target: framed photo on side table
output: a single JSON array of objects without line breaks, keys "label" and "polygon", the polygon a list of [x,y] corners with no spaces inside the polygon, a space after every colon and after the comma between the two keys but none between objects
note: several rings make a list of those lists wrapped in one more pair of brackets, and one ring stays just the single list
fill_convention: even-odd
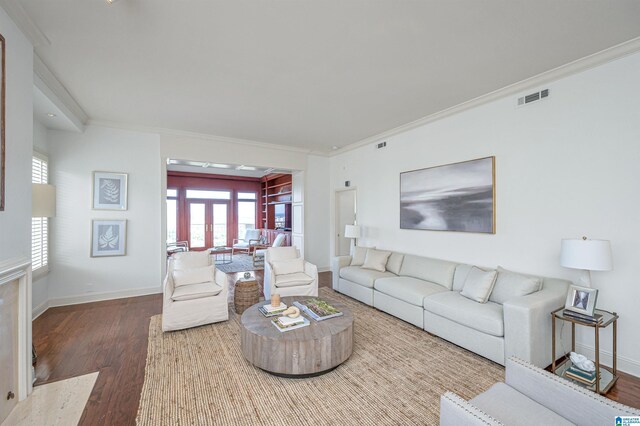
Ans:
[{"label": "framed photo on side table", "polygon": [[95,210],[127,210],[127,198],[128,174],[124,173],[105,172],[95,171],[93,174],[92,208]]},{"label": "framed photo on side table", "polygon": [[565,309],[585,315],[593,317],[597,299],[598,291],[597,289],[571,285],[568,292],[565,304]]},{"label": "framed photo on side table", "polygon": [[92,220],[92,227],[91,257],[123,256],[126,255],[126,230],[127,220]]}]

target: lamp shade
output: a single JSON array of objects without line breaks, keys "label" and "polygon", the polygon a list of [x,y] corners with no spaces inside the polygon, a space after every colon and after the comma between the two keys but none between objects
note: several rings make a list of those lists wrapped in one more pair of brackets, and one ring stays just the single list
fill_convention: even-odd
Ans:
[{"label": "lamp shade", "polygon": [[32,217],[55,217],[56,213],[56,195],[55,186],[46,184],[32,184]]},{"label": "lamp shade", "polygon": [[346,224],[345,229],[344,237],[349,238],[360,238],[360,234],[361,230],[360,231],[360,226],[356,225],[347,225]]},{"label": "lamp shade", "polygon": [[612,255],[611,250],[610,241],[606,240],[572,239],[563,239],[561,242],[560,264],[565,267],[593,271],[607,271],[613,269]]}]

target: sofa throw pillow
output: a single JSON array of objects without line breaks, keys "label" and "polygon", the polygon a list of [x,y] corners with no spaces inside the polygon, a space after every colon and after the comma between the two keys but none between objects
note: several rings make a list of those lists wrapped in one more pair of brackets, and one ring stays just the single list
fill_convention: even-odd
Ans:
[{"label": "sofa throw pillow", "polygon": [[273,261],[271,263],[275,275],[284,275],[297,273],[304,272],[304,260],[301,256],[299,258],[283,260]]},{"label": "sofa throw pillow", "polygon": [[[362,266],[365,260],[366,254],[369,247],[357,246],[352,250],[352,257],[351,261],[350,266]],[[376,248],[374,247],[370,247],[374,249]]]},{"label": "sofa throw pillow", "polygon": [[387,261],[392,252],[388,251],[384,251],[372,249],[367,249],[365,259],[362,268],[376,270],[376,271],[385,272],[386,268]]},{"label": "sofa throw pillow", "polygon": [[488,300],[495,284],[497,276],[497,271],[494,270],[490,271],[484,271],[474,266],[467,276],[462,290],[460,294],[465,297],[480,303],[486,303]]},{"label": "sofa throw pillow", "polygon": [[496,303],[502,304],[509,300],[520,296],[524,296],[539,291],[542,285],[542,278],[539,277],[529,276],[506,270],[502,267],[498,267],[498,276],[493,290],[490,296],[489,300]]},{"label": "sofa throw pillow", "polygon": [[186,285],[196,284],[214,281],[214,266],[206,266],[204,267],[194,268],[190,269],[174,270],[173,275],[174,286],[178,287]]}]

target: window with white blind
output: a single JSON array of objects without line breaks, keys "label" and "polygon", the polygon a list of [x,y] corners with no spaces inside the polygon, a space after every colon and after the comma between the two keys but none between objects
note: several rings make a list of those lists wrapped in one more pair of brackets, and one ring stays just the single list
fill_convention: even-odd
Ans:
[{"label": "window with white blind", "polygon": [[[32,217],[32,270],[35,271],[42,268],[46,271],[48,263],[48,218],[44,217]],[[32,161],[32,183],[44,184],[48,183],[48,158],[35,152]]]}]

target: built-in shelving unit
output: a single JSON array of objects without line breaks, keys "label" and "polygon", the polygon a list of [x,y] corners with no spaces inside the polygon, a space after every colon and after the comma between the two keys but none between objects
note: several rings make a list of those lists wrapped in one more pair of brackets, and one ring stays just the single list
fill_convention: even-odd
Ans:
[{"label": "built-in shelving unit", "polygon": [[261,219],[262,223],[262,228],[266,230],[289,230],[291,226],[292,183],[292,176],[289,174],[271,174],[262,178],[261,189],[261,195],[262,215]]}]

